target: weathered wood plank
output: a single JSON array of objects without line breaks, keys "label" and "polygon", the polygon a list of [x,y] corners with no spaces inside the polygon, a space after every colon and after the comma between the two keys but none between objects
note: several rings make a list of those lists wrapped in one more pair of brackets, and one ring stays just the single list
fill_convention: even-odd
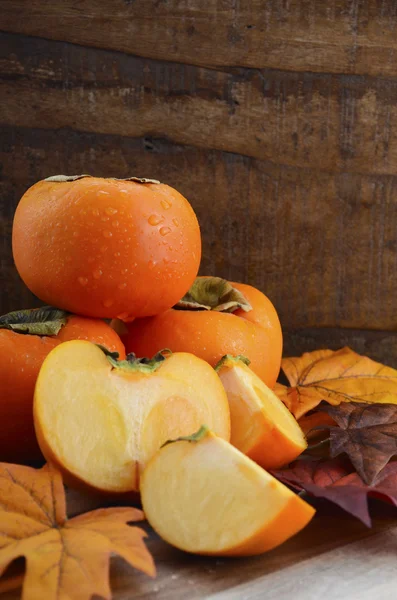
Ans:
[{"label": "weathered wood plank", "polygon": [[245,3],[229,0],[115,0],[110,3],[106,0],[64,0],[61,4],[47,0],[10,0],[2,5],[1,26],[3,30],[116,50],[144,57],[217,67],[240,66],[289,70],[393,76],[397,74],[397,41],[395,33],[397,11],[395,2],[373,0],[292,0],[285,2],[277,0],[251,0]]},{"label": "weathered wood plank", "polygon": [[[2,122],[11,125],[55,129],[67,127],[77,130],[134,137],[149,135],[168,138],[176,143],[194,145],[202,148],[223,150],[270,161],[278,165],[315,169],[319,172],[397,174],[397,85],[397,81],[355,76],[288,73],[279,71],[235,70],[224,72],[192,66],[142,59],[113,52],[89,49],[62,43],[3,34],[0,38],[0,93],[4,101],[1,107]],[[346,176],[344,186],[355,186],[354,178]]]},{"label": "weathered wood plank", "polygon": [[3,252],[2,284],[0,294],[3,312],[30,302],[30,296],[24,292],[12,266],[10,239],[12,214],[21,194],[37,180],[59,172],[73,173],[90,172],[97,175],[127,176],[133,174],[158,178],[176,187],[190,200],[198,215],[203,235],[202,273],[214,273],[232,279],[247,281],[268,293],[279,311],[284,328],[289,329],[320,326],[394,330],[396,326],[395,307],[397,280],[393,277],[397,259],[397,182],[394,177],[319,173],[315,171],[280,167],[271,163],[224,152],[175,145],[165,140],[150,137],[133,139],[117,136],[78,133],[64,129],[58,131],[3,127],[0,139],[3,179],[0,190],[0,204]]},{"label": "weathered wood plank", "polygon": [[[240,599],[247,598],[268,600],[295,596],[300,600],[317,600],[321,588],[325,598],[336,599],[342,597],[348,600],[357,600],[353,583],[357,579],[357,588],[364,600],[372,600],[376,595],[365,595],[365,582],[383,600],[395,600],[395,549],[397,531],[395,523],[395,508],[377,505],[374,514],[374,527],[370,529],[328,504],[317,503],[320,512],[304,530],[281,546],[261,556],[235,559],[195,556],[178,551],[165,543],[144,523],[144,527],[149,533],[148,545],[157,565],[157,579],[152,579],[134,570],[119,558],[113,559],[111,567],[111,581],[114,600],[184,600],[188,594],[191,599],[209,598],[215,600],[227,598]],[[2,600],[16,600],[20,598],[20,590],[15,590],[1,596]],[[91,509],[86,498],[81,507],[84,511]],[[385,595],[391,589],[394,595]]]},{"label": "weathered wood plank", "polygon": [[258,577],[255,581],[251,581],[209,596],[207,600],[291,600],[317,600],[322,597],[328,600],[339,600],[343,597],[348,600],[372,600],[377,597],[386,600],[395,600],[395,578],[397,574],[395,559],[397,540],[397,529],[394,528],[387,532],[380,533],[370,538],[344,546],[335,551],[317,556],[296,565],[292,565],[275,573]]}]

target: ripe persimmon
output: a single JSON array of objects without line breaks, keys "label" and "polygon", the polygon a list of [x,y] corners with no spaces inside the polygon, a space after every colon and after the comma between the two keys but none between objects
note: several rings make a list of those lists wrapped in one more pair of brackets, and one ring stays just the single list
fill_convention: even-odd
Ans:
[{"label": "ripe persimmon", "polygon": [[263,293],[249,285],[238,283],[230,283],[215,277],[198,277],[193,286],[177,306],[154,317],[138,319],[127,325],[129,333],[124,339],[127,351],[146,356],[152,355],[161,348],[166,347],[177,352],[190,352],[202,358],[215,367],[221,358],[226,354],[246,356],[250,361],[250,368],[271,388],[275,385],[280,369],[282,350],[282,332],[277,313],[272,303]]},{"label": "ripe persimmon", "polygon": [[201,256],[201,241],[199,225],[195,213],[187,200],[173,188],[152,180],[132,178],[126,180],[98,178],[85,175],[71,177],[57,176],[38,182],[23,195],[16,209],[13,227],[13,250],[15,263],[20,275],[30,290],[45,302],[75,313],[92,317],[129,319],[157,314],[173,306],[188,290],[197,274]]},{"label": "ripe persimmon", "polygon": [[41,455],[36,439],[33,421],[33,399],[36,380],[43,361],[53,348],[63,342],[74,339],[88,340],[99,344],[114,352],[118,352],[121,358],[125,357],[124,346],[115,331],[103,321],[70,315],[55,309],[47,307],[36,310],[16,311],[0,318],[0,421],[1,425],[0,446],[0,462],[29,462],[39,459]]}]

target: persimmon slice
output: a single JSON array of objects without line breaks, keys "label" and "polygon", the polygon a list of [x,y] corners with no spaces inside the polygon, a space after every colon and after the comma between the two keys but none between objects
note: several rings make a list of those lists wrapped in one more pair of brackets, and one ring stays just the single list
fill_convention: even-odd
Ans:
[{"label": "persimmon slice", "polygon": [[302,529],[311,519],[315,512],[313,508],[254,462],[224,440],[202,428],[197,436],[167,444],[152,457],[143,473],[141,483],[141,498],[145,514],[150,524],[165,541],[182,550],[198,554],[239,556],[260,554],[277,546]]},{"label": "persimmon slice", "polygon": [[139,491],[139,472],[156,450],[170,437],[188,434],[203,422],[209,423],[216,433],[228,440],[230,436],[230,417],[226,394],[215,372],[205,361],[186,353],[176,353],[166,358],[161,356],[151,361],[116,361],[113,356],[108,356],[96,345],[83,341],[71,341],[58,346],[48,356],[44,362],[36,384],[34,404],[34,417],[37,436],[42,451],[47,460],[55,463],[63,472],[67,482],[87,484],[93,488],[107,492],[120,492]]},{"label": "persimmon slice", "polygon": [[297,421],[283,403],[245,363],[243,357],[226,356],[220,362],[216,368],[227,394],[231,416],[231,443],[236,447],[263,467],[268,469],[277,468],[289,463],[302,453],[307,446],[305,437]]}]

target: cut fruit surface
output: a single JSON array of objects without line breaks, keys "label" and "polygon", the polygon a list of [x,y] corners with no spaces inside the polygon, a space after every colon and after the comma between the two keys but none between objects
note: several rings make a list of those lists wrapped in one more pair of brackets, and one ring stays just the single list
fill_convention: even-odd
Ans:
[{"label": "cut fruit surface", "polygon": [[70,483],[82,482],[98,490],[120,493],[139,490],[139,478],[141,469],[157,449],[170,437],[188,434],[205,422],[222,437],[230,439],[230,417],[226,394],[214,370],[204,361],[190,354],[178,353],[146,363],[123,361],[119,363],[108,356],[96,345],[81,340],[60,344],[44,361],[35,389],[34,410],[35,427],[39,444],[46,459],[57,464]]},{"label": "cut fruit surface", "polygon": [[164,540],[178,548],[192,553],[236,556],[260,554],[277,546],[302,529],[311,519],[315,512],[313,508],[254,462],[224,440],[209,432],[203,433],[202,429],[196,441],[176,441],[168,444],[159,450],[149,462],[143,473],[141,483],[141,498],[146,517],[151,525]]},{"label": "cut fruit surface", "polygon": [[245,454],[254,460],[264,468],[278,468],[289,463],[302,453],[307,446],[305,436],[296,420],[283,403],[245,363],[240,357],[225,356],[219,364],[216,369],[226,391],[229,403],[231,418],[231,443]]}]

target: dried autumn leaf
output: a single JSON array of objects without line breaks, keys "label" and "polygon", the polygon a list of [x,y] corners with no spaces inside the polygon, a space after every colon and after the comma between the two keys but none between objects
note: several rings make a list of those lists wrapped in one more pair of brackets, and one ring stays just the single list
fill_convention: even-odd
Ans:
[{"label": "dried autumn leaf", "polygon": [[61,475],[56,469],[48,465],[39,470],[23,466],[0,463],[0,577],[9,564],[19,557],[26,557],[26,569],[23,588],[23,600],[66,600],[70,598],[77,600],[88,600],[95,594],[107,599],[111,598],[109,579],[109,560],[111,553],[116,553],[134,567],[152,576],[155,571],[152,558],[143,541],[146,534],[141,528],[127,526],[127,522],[143,520],[143,512],[133,508],[120,508],[98,509],[67,521],[65,498]]},{"label": "dried autumn leaf", "polygon": [[335,457],[345,452],[358,473],[365,483],[371,485],[380,471],[389,461],[393,456],[397,455],[397,406],[393,404],[342,403],[338,406],[322,405],[320,412],[324,412],[334,420],[338,426],[329,426],[330,436],[330,457]]},{"label": "dried autumn leaf", "polygon": [[287,358],[282,360],[282,368],[287,377],[291,387],[276,384],[275,392],[291,411],[297,419],[316,407],[323,400],[334,406],[344,402],[387,403],[397,404],[397,371],[358,354],[348,348],[344,348],[338,351],[320,350],[305,354],[298,358]]},{"label": "dried autumn leaf", "polygon": [[314,460],[307,459],[295,461],[288,469],[273,471],[272,474],[284,483],[300,491],[304,490],[312,496],[329,500],[360,520],[370,528],[371,520],[368,507],[368,497],[375,497],[397,506],[397,462],[389,463],[377,476],[372,486],[366,485],[348,462],[340,459],[326,460]]}]

